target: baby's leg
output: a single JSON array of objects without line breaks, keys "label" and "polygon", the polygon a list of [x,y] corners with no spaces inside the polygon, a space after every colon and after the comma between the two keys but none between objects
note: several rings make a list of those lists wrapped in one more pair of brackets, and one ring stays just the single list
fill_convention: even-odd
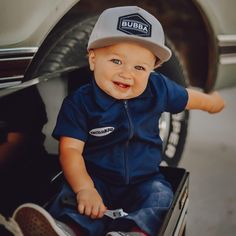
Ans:
[{"label": "baby's leg", "polygon": [[146,232],[150,235],[157,235],[157,233],[170,206],[173,199],[173,193],[167,183],[160,182],[158,178],[149,180],[137,185],[135,189],[133,190],[135,195],[137,196],[134,203],[131,207],[131,212],[127,218],[132,219],[136,224],[140,228]]},{"label": "baby's leg", "polygon": [[[129,215],[112,223],[112,230],[123,230],[119,226],[123,222],[124,226],[125,224],[124,220],[128,220],[127,224],[133,221],[133,227],[137,227],[149,235],[157,235],[158,231],[169,208],[173,199],[173,194],[171,189],[168,183],[162,180],[158,177],[154,177],[138,184],[130,185],[128,188],[121,199],[122,199],[122,207]],[[134,231],[134,228],[129,228]]]}]

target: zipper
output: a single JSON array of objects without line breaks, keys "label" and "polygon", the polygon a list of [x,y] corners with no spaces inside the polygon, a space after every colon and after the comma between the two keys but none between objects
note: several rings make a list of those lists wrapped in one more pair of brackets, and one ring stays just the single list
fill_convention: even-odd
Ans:
[{"label": "zipper", "polygon": [[128,164],[128,158],[127,154],[129,143],[133,136],[134,132],[134,128],[132,122],[131,117],[128,106],[128,101],[126,100],[124,100],[124,105],[126,113],[128,118],[129,126],[129,136],[127,141],[125,145],[126,149],[124,156],[125,173],[125,183],[128,184],[129,182]]}]

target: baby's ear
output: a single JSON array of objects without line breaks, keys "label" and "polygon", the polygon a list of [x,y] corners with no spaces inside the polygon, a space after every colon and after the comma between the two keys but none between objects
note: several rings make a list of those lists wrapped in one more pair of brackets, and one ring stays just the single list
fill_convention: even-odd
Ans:
[{"label": "baby's ear", "polygon": [[156,69],[162,66],[162,63],[155,65],[154,69]]},{"label": "baby's ear", "polygon": [[89,50],[88,55],[89,64],[91,72],[92,71],[94,71],[95,59],[95,55],[94,50]]},{"label": "baby's ear", "polygon": [[161,67],[162,63],[160,59],[157,57],[156,58],[154,69],[159,68],[157,67]]}]

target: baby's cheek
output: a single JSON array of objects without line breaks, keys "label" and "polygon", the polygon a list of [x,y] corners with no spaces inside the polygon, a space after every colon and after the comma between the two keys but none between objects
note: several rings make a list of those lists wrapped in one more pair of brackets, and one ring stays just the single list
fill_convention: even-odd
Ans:
[{"label": "baby's cheek", "polygon": [[135,96],[139,96],[140,95],[144,92],[146,88],[146,83],[145,85],[141,83],[142,84],[136,84],[138,85],[134,86],[133,93],[134,91]]}]

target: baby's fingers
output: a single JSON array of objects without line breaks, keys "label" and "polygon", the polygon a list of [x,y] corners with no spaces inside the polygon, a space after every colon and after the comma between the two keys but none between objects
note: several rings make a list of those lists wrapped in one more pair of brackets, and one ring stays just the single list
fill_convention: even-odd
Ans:
[{"label": "baby's fingers", "polygon": [[87,216],[91,216],[92,211],[92,207],[89,205],[88,204],[85,208],[84,214]]},{"label": "baby's fingers", "polygon": [[90,216],[93,220],[94,219],[98,218],[100,208],[98,204],[96,207],[95,205],[92,209],[92,211]]},{"label": "baby's fingers", "polygon": [[92,213],[92,208],[89,204],[85,204],[81,203],[78,205],[78,210],[80,214],[90,216]]},{"label": "baby's fingers", "polygon": [[102,218],[104,215],[107,209],[104,205],[105,204],[102,204],[99,209],[99,212],[97,218]]},{"label": "baby's fingers", "polygon": [[93,219],[102,218],[107,209],[104,205],[105,204],[99,204],[101,205],[94,206],[92,209],[92,211],[90,217]]},{"label": "baby's fingers", "polygon": [[80,203],[78,206],[78,210],[80,214],[84,214],[85,212],[85,205]]}]

